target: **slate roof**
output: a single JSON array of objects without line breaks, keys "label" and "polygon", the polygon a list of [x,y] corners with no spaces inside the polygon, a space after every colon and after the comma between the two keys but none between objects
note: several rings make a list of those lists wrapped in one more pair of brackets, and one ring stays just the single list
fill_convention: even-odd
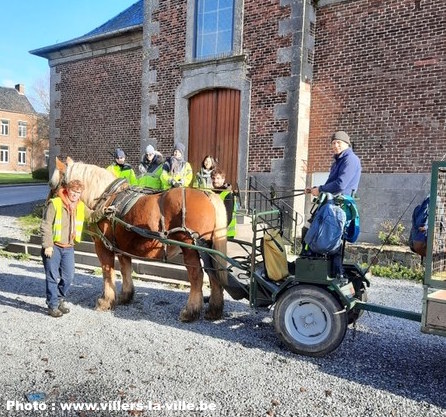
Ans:
[{"label": "slate roof", "polygon": [[0,87],[0,110],[11,112],[27,114],[34,114],[35,111],[26,96],[21,94],[14,88]]},{"label": "slate roof", "polygon": [[141,27],[142,28],[144,16],[144,0],[139,0],[131,6],[105,23],[84,35],[68,41],[33,50],[29,52],[34,55],[43,56],[51,51],[55,51],[81,43],[100,38],[111,36],[117,33],[134,29]]}]

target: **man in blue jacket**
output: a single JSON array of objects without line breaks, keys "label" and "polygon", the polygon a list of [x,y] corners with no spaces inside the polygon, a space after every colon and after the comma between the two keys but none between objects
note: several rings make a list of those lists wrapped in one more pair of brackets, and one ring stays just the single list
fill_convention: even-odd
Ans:
[{"label": "man in blue jacket", "polygon": [[[334,161],[331,167],[328,179],[324,185],[307,188],[305,193],[310,193],[317,198],[321,192],[330,193],[335,196],[342,194],[352,196],[357,191],[360,179],[361,171],[361,164],[359,158],[352,150],[349,135],[343,131],[336,131],[331,138],[331,145],[334,155]],[[330,256],[331,260],[331,276],[343,277],[342,254],[342,244],[338,252]]]},{"label": "man in blue jacket", "polygon": [[331,145],[334,155],[334,161],[331,167],[328,179],[324,185],[305,190],[317,198],[320,192],[327,192],[336,195],[342,194],[349,195],[357,191],[361,173],[361,164],[359,159],[352,149],[350,139],[347,133],[343,131],[337,131],[332,136],[331,141]]}]

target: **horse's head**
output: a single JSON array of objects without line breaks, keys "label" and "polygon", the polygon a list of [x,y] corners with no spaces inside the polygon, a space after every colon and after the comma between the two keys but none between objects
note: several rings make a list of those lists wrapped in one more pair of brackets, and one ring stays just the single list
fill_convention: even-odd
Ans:
[{"label": "horse's head", "polygon": [[66,177],[67,175],[68,168],[74,164],[74,161],[68,156],[66,160],[66,163],[64,163],[56,156],[56,166],[52,176],[50,180],[49,179],[49,184],[50,188],[54,190],[67,181]]}]

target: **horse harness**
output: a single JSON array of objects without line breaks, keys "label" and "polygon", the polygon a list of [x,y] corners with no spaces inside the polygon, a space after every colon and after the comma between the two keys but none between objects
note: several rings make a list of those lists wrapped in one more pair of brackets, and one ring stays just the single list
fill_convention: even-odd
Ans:
[{"label": "horse harness", "polygon": [[[125,229],[136,233],[143,237],[160,241],[163,245],[163,261],[167,262],[167,249],[168,243],[166,242],[172,234],[182,232],[187,234],[192,238],[194,245],[205,247],[209,245],[201,238],[197,232],[190,229],[186,226],[186,204],[185,188],[181,186],[182,204],[182,222],[181,226],[166,230],[165,224],[164,207],[164,203],[165,195],[162,191],[146,189],[135,187],[126,187],[122,190],[119,190],[124,183],[128,183],[126,179],[117,179],[108,187],[101,196],[95,208],[104,211],[103,217],[95,223],[95,227],[96,231],[91,233],[100,238],[105,247],[111,251],[132,257],[136,257],[128,253],[117,248],[116,241],[110,242],[99,227],[97,223],[104,218],[108,219],[112,226],[113,236],[115,236],[114,230],[117,224],[121,224]],[[160,223],[161,231],[152,231],[126,223],[122,218],[127,214],[140,198],[146,195],[158,194],[163,193],[160,199],[160,213],[161,211]]]}]

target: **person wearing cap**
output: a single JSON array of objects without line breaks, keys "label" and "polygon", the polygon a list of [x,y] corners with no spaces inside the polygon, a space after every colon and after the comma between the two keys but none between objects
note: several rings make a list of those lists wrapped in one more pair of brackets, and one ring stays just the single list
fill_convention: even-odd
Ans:
[{"label": "person wearing cap", "polygon": [[118,178],[126,178],[130,185],[137,185],[138,183],[135,173],[130,164],[125,163],[126,156],[125,152],[121,149],[117,148],[114,153],[115,161],[110,165],[106,169],[114,174]]},{"label": "person wearing cap", "polygon": [[352,195],[357,191],[360,179],[361,171],[361,164],[359,158],[353,151],[351,147],[351,142],[348,134],[343,131],[336,131],[331,138],[331,146],[333,151],[334,161],[331,167],[328,179],[324,185],[307,188],[306,192],[311,194],[316,197],[322,192],[330,193],[334,195],[341,195],[339,194]]},{"label": "person wearing cap", "polygon": [[[331,145],[333,152],[334,161],[331,167],[328,178],[323,185],[306,189],[306,193],[310,193],[316,197],[322,192],[331,194],[335,196],[340,195],[345,195],[354,196],[359,184],[361,173],[361,162],[357,155],[353,152],[349,135],[344,131],[336,131],[331,137]],[[342,244],[336,253],[329,255],[331,262],[331,275],[342,278],[344,273],[342,254]],[[306,232],[304,226],[302,239]]]},{"label": "person wearing cap", "polygon": [[187,187],[191,184],[193,177],[193,172],[190,163],[184,160],[185,148],[184,144],[177,142],[174,146],[173,155],[166,160],[163,166],[162,172],[160,177],[162,189],[166,190],[174,187]]},{"label": "person wearing cap", "polygon": [[162,154],[156,150],[152,145],[148,145],[144,156],[139,166],[139,170],[142,175],[138,180],[138,186],[152,189],[157,190],[161,190],[161,184],[160,177],[162,172],[163,162],[164,162]]}]

